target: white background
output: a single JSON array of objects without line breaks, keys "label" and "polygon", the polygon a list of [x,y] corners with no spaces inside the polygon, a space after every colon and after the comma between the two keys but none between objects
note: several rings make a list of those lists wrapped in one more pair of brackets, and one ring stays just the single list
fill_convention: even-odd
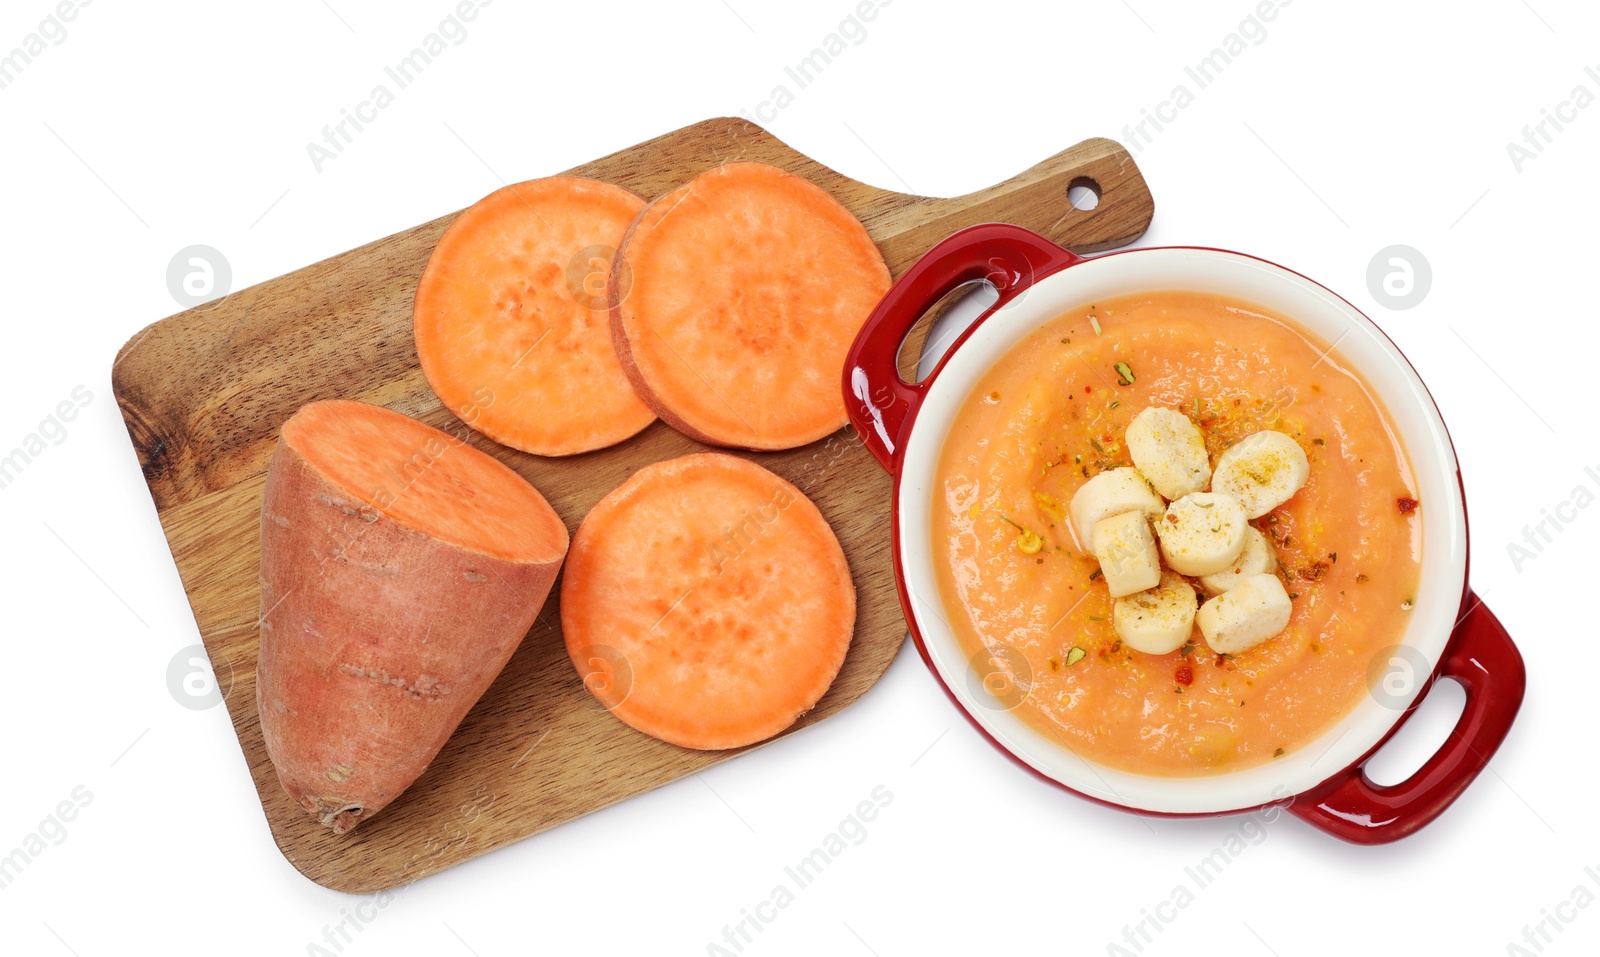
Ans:
[{"label": "white background", "polygon": [[[147,324],[177,311],[165,274],[176,250],[200,242],[224,251],[239,289],[468,204],[502,182],[548,174],[706,117],[753,110],[852,8],[852,3],[496,3],[336,160],[317,173],[305,150],[451,10],[448,0],[99,3],[0,93],[0,455],[21,442],[79,384],[94,396],[66,434],[0,493],[5,630],[0,856],[19,844],[80,784],[94,799],[0,896],[9,952],[90,957],[128,952],[302,954],[362,901],[310,884],[275,849],[223,708],[185,710],[168,691],[167,662],[199,638],[109,388],[114,351]],[[1600,108],[1588,107],[1518,172],[1505,147],[1569,96],[1600,57],[1600,13],[1573,0],[1484,0],[1464,4],[1297,1],[1138,156],[1159,208],[1144,244],[1208,244],[1260,254],[1318,278],[1373,315],[1415,363],[1453,429],[1472,514],[1472,581],[1520,642],[1530,668],[1527,705],[1492,767],[1436,825],[1390,848],[1349,847],[1284,815],[1144,949],[1149,954],[1500,953],[1569,897],[1600,858],[1594,791],[1593,551],[1600,542],[1600,510],[1565,507],[1600,457],[1593,425],[1596,177]],[[340,948],[348,954],[704,953],[880,784],[894,796],[869,829],[746,948],[746,954],[1103,953],[1242,823],[1237,819],[1156,822],[1092,805],[1039,783],[986,746],[947,702],[908,645],[880,685],[846,713],[772,747],[415,884],[399,893]],[[1251,11],[1248,0],[969,4],[897,0],[768,126],[787,142],[851,176],[885,187],[945,196],[987,186],[1088,135],[1121,137]],[[1414,246],[1432,263],[1432,291],[1415,309],[1388,310],[1367,290],[1368,261],[1395,242]],[[1561,931],[1544,953],[1593,954],[1600,943],[1600,907],[1562,907]],[[1556,508],[1575,519],[1519,571],[1506,547]],[[0,12],[1,53],[52,10],[49,0],[8,0]],[[1411,761],[1454,716],[1429,707]]]}]

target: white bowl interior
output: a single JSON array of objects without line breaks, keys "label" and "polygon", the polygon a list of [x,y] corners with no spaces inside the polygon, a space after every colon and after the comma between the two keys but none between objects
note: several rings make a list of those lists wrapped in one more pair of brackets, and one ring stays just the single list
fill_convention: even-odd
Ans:
[{"label": "white bowl interior", "polygon": [[[1458,613],[1466,571],[1466,525],[1454,454],[1438,410],[1409,363],[1373,323],[1337,295],[1290,270],[1240,254],[1205,249],[1157,248],[1100,256],[1047,277],[990,316],[952,356],[927,391],[905,450],[898,496],[900,556],[918,630],[943,681],[976,721],[1011,753],[1046,776],[1090,796],[1137,809],[1168,813],[1220,812],[1262,805],[1304,791],[1352,764],[1380,740],[1417,695],[1442,654]],[[980,378],[1023,337],[1069,309],[1110,296],[1165,289],[1220,293],[1258,304],[1289,319],[1315,339],[1333,347],[1329,360],[1358,371],[1383,404],[1411,463],[1423,503],[1423,576],[1404,642],[1428,663],[1398,700],[1368,697],[1320,738],[1264,766],[1203,777],[1161,777],[1129,773],[1089,761],[1035,730],[1014,713],[976,700],[968,678],[969,659],[948,625],[934,570],[930,538],[933,476],[951,421]]]}]

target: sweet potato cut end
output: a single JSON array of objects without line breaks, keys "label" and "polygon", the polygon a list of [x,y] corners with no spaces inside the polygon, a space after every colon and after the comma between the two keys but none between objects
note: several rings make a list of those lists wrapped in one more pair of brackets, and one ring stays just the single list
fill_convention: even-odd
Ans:
[{"label": "sweet potato cut end", "polygon": [[431,537],[485,555],[520,563],[542,564],[561,560],[569,543],[566,527],[542,495],[519,475],[490,456],[438,430],[387,408],[349,400],[328,400],[304,405],[283,427],[283,443],[331,484],[347,493],[363,507]]}]

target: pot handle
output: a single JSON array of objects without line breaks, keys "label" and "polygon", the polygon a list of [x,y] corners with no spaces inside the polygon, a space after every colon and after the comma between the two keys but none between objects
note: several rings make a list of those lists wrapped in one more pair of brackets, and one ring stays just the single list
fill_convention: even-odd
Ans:
[{"label": "pot handle", "polygon": [[896,281],[868,318],[851,347],[843,369],[843,387],[849,419],[878,462],[892,474],[898,471],[904,440],[928,384],[937,375],[938,369],[921,382],[905,383],[898,371],[898,355],[907,334],[925,313],[959,286],[977,280],[987,280],[999,292],[998,300],[983,313],[951,348],[951,352],[982,322],[1040,278],[1084,259],[1028,229],[1008,224],[987,223],[960,230],[934,246]]},{"label": "pot handle", "polygon": [[1313,825],[1349,842],[1369,845],[1389,843],[1414,833],[1444,812],[1485,767],[1506,736],[1522,702],[1525,688],[1525,668],[1519,651],[1492,612],[1469,590],[1465,596],[1468,609],[1455,627],[1435,676],[1458,680],[1466,692],[1465,708],[1445,744],[1407,780],[1394,786],[1376,785],[1364,772],[1370,756],[1297,799],[1290,810]]}]

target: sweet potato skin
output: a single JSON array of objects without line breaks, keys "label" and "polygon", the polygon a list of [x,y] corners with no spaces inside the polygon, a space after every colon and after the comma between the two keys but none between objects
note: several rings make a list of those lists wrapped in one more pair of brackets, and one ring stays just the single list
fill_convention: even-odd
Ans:
[{"label": "sweet potato skin", "polygon": [[310,814],[341,835],[380,811],[418,778],[509,659],[534,622],[560,568],[560,557],[545,563],[520,563],[483,555],[412,529],[345,493],[281,439],[268,468],[261,526],[261,636],[256,699],[266,746],[285,790]]}]

